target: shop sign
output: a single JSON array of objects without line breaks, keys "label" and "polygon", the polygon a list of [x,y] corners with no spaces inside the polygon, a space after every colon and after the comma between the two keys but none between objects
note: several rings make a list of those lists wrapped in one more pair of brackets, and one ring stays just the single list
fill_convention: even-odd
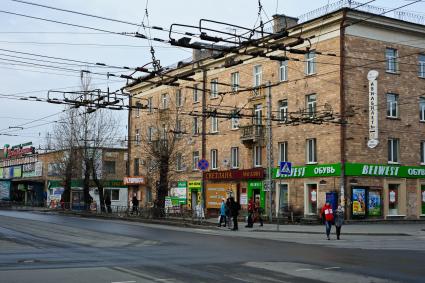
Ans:
[{"label": "shop sign", "polygon": [[136,176],[134,177],[124,177],[124,185],[144,185],[145,183],[145,178],[141,176]]},{"label": "shop sign", "polygon": [[248,201],[247,194],[245,193],[241,193],[240,196],[240,204],[243,205],[247,205]]},{"label": "shop sign", "polygon": [[22,176],[22,167],[20,166],[16,166],[12,167],[13,169],[13,178],[21,178]]},{"label": "shop sign", "polygon": [[341,168],[340,164],[325,164],[323,165],[316,165],[296,166],[292,166],[291,175],[286,175],[280,174],[279,168],[273,168],[273,179],[286,178],[294,178],[315,177],[319,177],[340,176]]},{"label": "shop sign", "polygon": [[424,215],[425,215],[425,187],[423,186],[422,185],[421,192],[422,205],[421,214]]},{"label": "shop sign", "polygon": [[[124,188],[125,186],[122,180],[105,180],[101,182],[104,188],[108,187],[113,188]],[[48,183],[48,188],[51,188],[64,187],[65,183],[64,180],[49,180]],[[83,187],[83,182],[82,178],[77,180],[72,180],[71,182],[71,186],[73,189],[79,187]],[[90,182],[89,186],[93,188],[97,186],[94,180],[90,180]]]},{"label": "shop sign", "polygon": [[425,178],[425,167],[417,166],[402,166],[386,165],[370,164],[350,163],[346,163],[346,176],[369,176],[388,177],[411,178]]},{"label": "shop sign", "polygon": [[22,168],[22,177],[41,177],[42,175],[42,166],[43,166],[42,162],[35,162],[37,163],[32,163],[23,165]]},{"label": "shop sign", "polygon": [[191,189],[201,189],[202,185],[202,181],[198,180],[194,180],[192,181],[188,181],[188,188]]},{"label": "shop sign", "polygon": [[177,183],[177,187],[175,187],[171,188],[170,192],[170,196],[175,197],[179,198],[178,199],[179,204],[186,204],[187,202],[187,182],[180,181]]},{"label": "shop sign", "polygon": [[9,144],[4,145],[3,152],[4,158],[10,158],[24,155],[29,153],[33,153],[35,152],[35,148],[31,146],[32,144],[32,142],[28,142],[28,143],[16,145],[11,147],[11,149]]},{"label": "shop sign", "polygon": [[379,72],[375,70],[372,70],[368,72],[367,78],[369,82],[369,139],[367,144],[369,148],[375,148],[378,144],[378,106],[378,84],[377,79]]},{"label": "shop sign", "polygon": [[353,188],[352,191],[352,210],[353,216],[365,216],[366,211],[365,206],[365,189],[363,188]]},{"label": "shop sign", "polygon": [[256,169],[235,170],[219,171],[215,171],[205,172],[204,175],[206,180],[233,180],[260,179],[264,179],[264,169],[262,168],[254,168]]},{"label": "shop sign", "polygon": [[21,158],[8,159],[0,161],[0,167],[8,167],[17,165],[21,165],[31,163],[38,161],[38,155],[30,155],[32,156],[19,157]]},{"label": "shop sign", "polygon": [[230,196],[236,196],[236,185],[227,183],[225,184],[208,184],[206,190],[206,207],[209,208],[220,208],[221,204],[223,198],[227,199]]}]

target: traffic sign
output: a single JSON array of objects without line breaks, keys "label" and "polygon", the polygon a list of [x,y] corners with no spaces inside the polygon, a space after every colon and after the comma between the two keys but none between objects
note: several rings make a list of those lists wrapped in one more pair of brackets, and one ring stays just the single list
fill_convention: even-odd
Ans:
[{"label": "traffic sign", "polygon": [[290,162],[280,162],[280,164],[279,171],[280,175],[290,175],[291,173],[292,163]]},{"label": "traffic sign", "polygon": [[207,170],[209,166],[209,165],[208,161],[204,159],[200,159],[202,160],[199,160],[197,165],[200,170],[203,171]]}]

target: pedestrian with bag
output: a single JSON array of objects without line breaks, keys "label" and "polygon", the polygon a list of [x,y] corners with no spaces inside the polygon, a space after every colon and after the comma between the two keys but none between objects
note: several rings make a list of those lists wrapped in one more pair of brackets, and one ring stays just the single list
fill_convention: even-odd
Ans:
[{"label": "pedestrian with bag", "polygon": [[227,220],[226,219],[226,205],[225,198],[222,198],[222,200],[220,208],[220,213],[218,227],[221,227],[221,223],[224,222],[224,227],[226,227]]},{"label": "pedestrian with bag", "polygon": [[335,212],[334,216],[334,220],[336,229],[337,240],[340,240],[341,228],[344,222],[344,210],[340,204]]},{"label": "pedestrian with bag", "polygon": [[258,196],[255,201],[254,207],[255,213],[255,220],[259,220],[261,228],[263,225],[263,221],[262,216],[263,210],[260,203],[260,199]]},{"label": "pedestrian with bag", "polygon": [[246,228],[252,228],[253,226],[253,217],[255,204],[253,200],[253,198],[251,198],[248,203],[248,215]]},{"label": "pedestrian with bag", "polygon": [[330,234],[334,218],[333,210],[329,202],[326,202],[321,211],[322,222],[323,221],[324,221],[326,229],[327,240],[330,240]]}]

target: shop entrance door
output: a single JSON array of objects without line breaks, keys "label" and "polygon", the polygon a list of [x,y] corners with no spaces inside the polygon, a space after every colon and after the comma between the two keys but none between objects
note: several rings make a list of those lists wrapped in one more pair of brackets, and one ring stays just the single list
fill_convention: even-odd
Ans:
[{"label": "shop entrance door", "polygon": [[318,196],[317,189],[317,184],[307,184],[307,210],[307,214],[317,214],[318,210],[317,205],[317,194]]},{"label": "shop entrance door", "polygon": [[286,184],[280,184],[279,187],[280,187],[279,192],[279,213],[288,212],[289,210],[288,190],[288,185]]},{"label": "shop entrance door", "polygon": [[254,202],[257,198],[261,200],[261,190],[259,189],[253,189],[253,192]]},{"label": "shop entrance door", "polygon": [[192,190],[191,193],[191,206],[192,210],[195,210],[197,205],[198,191],[196,190]]},{"label": "shop entrance door", "polygon": [[72,209],[75,210],[82,210],[84,207],[84,196],[83,191],[72,191]]}]

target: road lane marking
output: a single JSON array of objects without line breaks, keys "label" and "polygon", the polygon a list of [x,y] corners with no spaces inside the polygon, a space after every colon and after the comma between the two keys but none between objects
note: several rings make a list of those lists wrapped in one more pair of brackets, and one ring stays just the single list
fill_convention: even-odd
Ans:
[{"label": "road lane marking", "polygon": [[329,267],[325,268],[322,269],[326,270],[337,269],[340,269],[340,267]]},{"label": "road lane marking", "polygon": [[299,269],[295,270],[296,272],[303,271],[310,271],[313,269],[304,268],[306,269]]},{"label": "road lane marking", "polygon": [[134,283],[137,281],[113,281],[115,282],[110,282],[113,283]]}]

